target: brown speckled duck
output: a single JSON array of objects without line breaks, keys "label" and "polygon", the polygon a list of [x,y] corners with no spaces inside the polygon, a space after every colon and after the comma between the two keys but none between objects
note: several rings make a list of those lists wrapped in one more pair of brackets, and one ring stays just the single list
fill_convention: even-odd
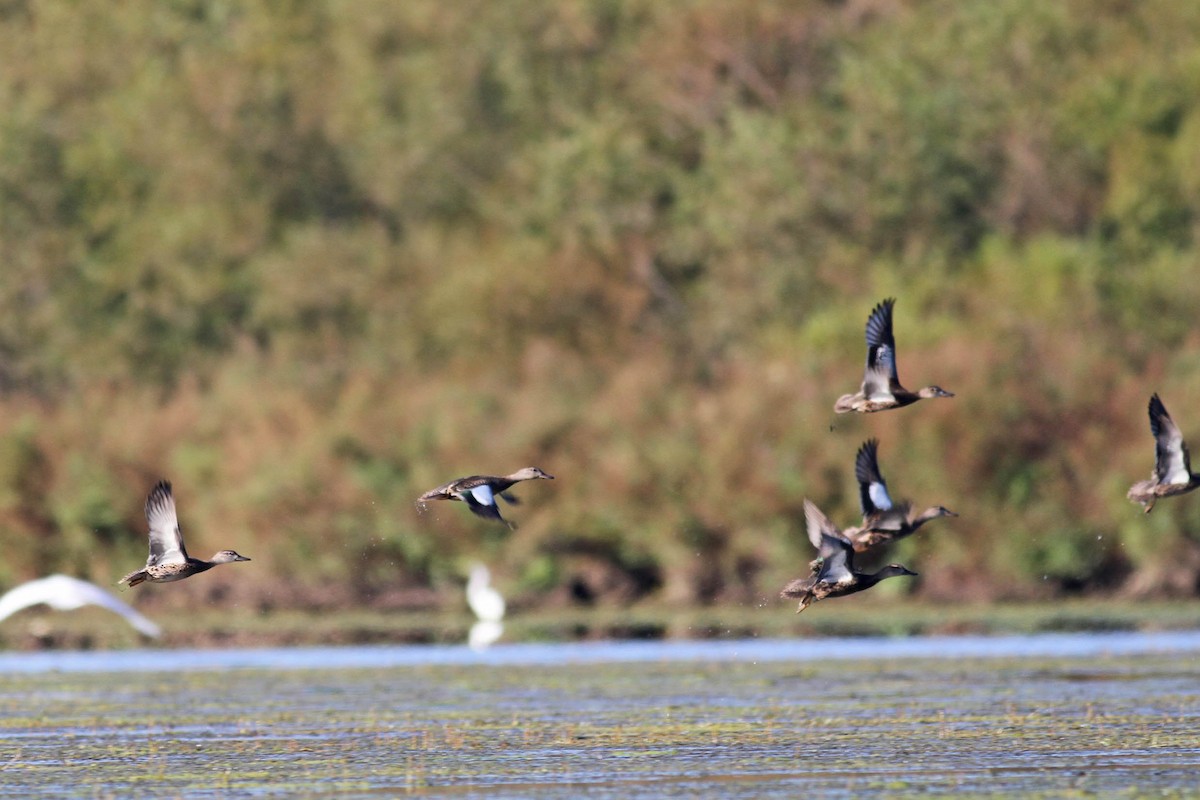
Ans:
[{"label": "brown speckled duck", "polygon": [[1191,472],[1189,452],[1180,430],[1171,418],[1156,393],[1150,399],[1148,409],[1151,430],[1156,442],[1156,460],[1151,479],[1135,483],[1128,491],[1127,496],[1131,501],[1142,504],[1146,513],[1150,513],[1159,498],[1186,493],[1200,485],[1200,476]]},{"label": "brown speckled duck", "polygon": [[465,502],[471,511],[478,516],[502,522],[512,529],[517,526],[502,517],[495,497],[503,497],[508,503],[517,504],[518,500],[506,491],[517,482],[538,479],[553,479],[553,477],[536,467],[527,467],[506,476],[472,476],[456,479],[425,493],[418,498],[418,505],[433,500],[448,500]]},{"label": "brown speckled duck", "polygon": [[865,573],[854,570],[853,558],[854,552],[852,545],[813,502],[805,498],[804,506],[808,538],[818,550],[821,563],[815,574],[792,580],[781,592],[781,597],[799,599],[798,614],[812,603],[830,597],[844,596],[865,590],[890,577],[918,574],[899,564],[890,564],[874,573]]},{"label": "brown speckled duck", "polygon": [[914,393],[906,389],[898,381],[892,321],[892,311],[896,299],[889,298],[884,300],[873,309],[866,325],[867,359],[863,382],[858,393],[844,395],[835,402],[834,410],[838,413],[854,412],[869,413],[907,406],[921,399],[944,397],[954,397],[953,393],[936,386],[927,386]]},{"label": "brown speckled duck", "polygon": [[192,558],[187,554],[178,522],[171,484],[160,479],[149,494],[144,508],[149,526],[149,555],[145,567],[130,573],[118,581],[119,585],[135,586],[146,581],[157,583],[177,581],[208,570],[216,565],[251,560],[231,550],[218,551],[209,561]]},{"label": "brown speckled duck", "polygon": [[933,506],[918,514],[914,512],[910,502],[894,503],[890,497],[886,483],[879,469],[877,457],[878,440],[870,439],[861,446],[856,456],[855,473],[860,489],[860,501],[863,517],[862,526],[845,529],[842,534],[853,543],[854,550],[860,553],[878,545],[895,541],[910,535],[928,521],[942,517],[959,515],[943,506]]}]

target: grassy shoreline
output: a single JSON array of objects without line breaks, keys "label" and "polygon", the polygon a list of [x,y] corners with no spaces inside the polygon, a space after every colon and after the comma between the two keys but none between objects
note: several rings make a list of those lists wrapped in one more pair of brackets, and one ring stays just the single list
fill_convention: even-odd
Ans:
[{"label": "grassy shoreline", "polygon": [[[561,641],[603,639],[725,639],[761,637],[888,636],[979,634],[991,635],[1073,631],[1180,630],[1200,626],[1200,601],[1147,602],[1075,600],[1053,603],[946,605],[906,603],[900,607],[862,603],[830,603],[797,616],[785,605],[773,602],[764,606],[685,609],[649,605],[623,609],[530,611],[516,612],[505,623],[504,641]],[[165,633],[158,642],[142,639],[119,618],[93,607],[68,614],[39,609],[25,611],[0,623],[0,648],[7,650],[69,649],[118,649],[134,647],[242,647],[430,643],[461,643],[474,619],[464,612],[388,612],[365,610],[314,613],[293,611],[260,613],[244,609],[209,611],[157,619]]]}]

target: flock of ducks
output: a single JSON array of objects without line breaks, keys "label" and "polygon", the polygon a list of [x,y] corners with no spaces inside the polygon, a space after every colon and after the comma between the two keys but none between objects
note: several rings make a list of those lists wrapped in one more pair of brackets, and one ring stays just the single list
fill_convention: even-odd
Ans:
[{"label": "flock of ducks", "polygon": [[[878,465],[878,440],[872,439],[863,444],[856,455],[855,474],[860,487],[861,525],[841,530],[808,498],[803,501],[808,537],[818,553],[818,558],[810,564],[810,574],[790,581],[781,592],[781,597],[799,600],[798,614],[813,603],[826,598],[844,596],[867,590],[886,578],[917,575],[903,565],[892,563],[875,572],[863,572],[854,567],[855,554],[868,552],[908,536],[930,520],[956,514],[943,506],[935,506],[915,515],[909,502],[893,503]],[[955,395],[933,384],[913,393],[899,382],[893,328],[894,297],[876,304],[866,323],[867,356],[863,380],[858,393],[842,395],[834,404],[835,413],[872,413],[905,407],[923,399],[949,398]]]},{"label": "flock of ducks", "polygon": [[[918,574],[899,564],[889,564],[874,573],[855,569],[855,554],[868,553],[916,533],[928,521],[958,515],[940,504],[915,514],[911,502],[893,502],[878,463],[878,440],[870,439],[860,446],[854,463],[862,514],[862,524],[839,530],[810,498],[803,501],[808,536],[819,556],[809,564],[810,574],[792,580],[781,590],[781,597],[799,600],[798,614],[815,601],[861,592],[888,578]],[[954,394],[933,384],[914,392],[903,387],[898,378],[893,323],[894,297],[876,304],[866,323],[867,358],[860,391],[840,397],[833,406],[836,413],[872,413],[905,407],[923,399],[952,398]],[[144,507],[149,529],[149,554],[145,566],[126,575],[118,583],[124,587],[179,581],[223,564],[251,561],[233,550],[220,550],[208,561],[188,556],[180,529],[171,484],[161,479],[150,491]],[[1179,429],[1156,393],[1148,401],[1150,428],[1156,444],[1156,457],[1151,479],[1135,482],[1126,495],[1149,513],[1160,498],[1183,494],[1200,486],[1200,476],[1191,471],[1188,449]],[[0,598],[0,620],[25,607],[43,603],[65,611],[91,603],[120,613],[148,637],[160,634],[156,625],[101,588],[67,576],[55,575],[16,587]],[[433,500],[463,501],[474,515],[516,528],[500,514],[497,498],[517,504],[509,489],[521,481],[554,479],[538,467],[527,467],[506,476],[477,475],[456,479],[422,494],[417,501],[419,507]],[[479,619],[470,643],[485,646],[499,636],[505,600],[491,587],[487,568],[479,564],[472,570],[467,587],[467,601]]]},{"label": "flock of ducks", "polygon": [[[874,573],[856,570],[853,555],[874,550],[911,534],[928,521],[945,516],[958,516],[943,506],[934,506],[915,516],[909,503],[893,503],[879,469],[877,455],[878,441],[873,439],[863,444],[856,457],[855,474],[860,486],[861,526],[839,530],[811,500],[805,498],[804,507],[808,536],[819,555],[810,565],[810,575],[794,579],[784,587],[780,596],[800,600],[797,614],[818,600],[861,592],[888,578],[917,574],[901,564],[889,564]],[[870,413],[900,408],[924,399],[954,397],[952,393],[932,384],[912,393],[898,379],[892,321],[895,299],[887,298],[874,307],[866,324],[867,357],[863,380],[858,393],[842,395],[834,404],[835,413]],[[1179,429],[1156,393],[1149,401],[1150,428],[1156,443],[1156,460],[1151,479],[1135,483],[1126,494],[1130,500],[1142,504],[1148,514],[1159,498],[1183,494],[1200,486],[1200,475],[1191,472],[1188,449]]]}]

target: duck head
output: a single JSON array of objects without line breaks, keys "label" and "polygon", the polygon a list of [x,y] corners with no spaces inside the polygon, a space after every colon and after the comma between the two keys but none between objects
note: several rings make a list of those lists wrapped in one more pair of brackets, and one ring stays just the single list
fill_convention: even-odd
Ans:
[{"label": "duck head", "polygon": [[554,479],[554,476],[548,474],[539,468],[535,467],[526,467],[509,476],[510,479],[517,480],[548,479]]}]

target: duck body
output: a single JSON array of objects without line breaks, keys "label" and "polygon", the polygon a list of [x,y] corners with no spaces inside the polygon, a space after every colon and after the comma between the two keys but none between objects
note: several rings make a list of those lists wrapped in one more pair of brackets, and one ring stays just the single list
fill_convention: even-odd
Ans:
[{"label": "duck body", "polygon": [[[182,562],[160,563],[149,565],[126,575],[119,583],[131,587],[147,581],[154,583],[164,583],[178,581],[210,569],[218,564],[252,560],[230,551],[220,551],[209,561],[188,557]],[[233,557],[227,557],[230,553]]]},{"label": "duck body", "polygon": [[829,597],[839,597],[861,592],[888,578],[906,575],[915,576],[916,573],[899,564],[889,564],[873,574],[855,570],[853,545],[811,501],[806,498],[804,504],[807,530],[810,540],[818,550],[819,560],[810,575],[795,579],[787,584],[781,592],[781,597],[799,600],[798,614],[813,603]]},{"label": "duck body", "polygon": [[149,527],[149,538],[150,552],[145,566],[124,576],[117,584],[131,587],[146,582],[159,583],[174,582],[208,570],[217,565],[252,560],[231,550],[218,551],[209,561],[193,558],[187,554],[178,522],[171,484],[166,481],[159,481],[153,488],[147,498],[145,510]]},{"label": "duck body", "polygon": [[483,518],[499,521],[511,528],[517,527],[501,515],[496,498],[501,497],[513,505],[519,501],[506,490],[515,484],[524,480],[547,479],[552,480],[553,476],[549,475],[537,467],[528,467],[506,476],[495,476],[477,475],[456,479],[426,492],[417,499],[419,504],[435,500],[447,500],[464,502],[474,514]]},{"label": "duck body", "polygon": [[930,520],[958,514],[942,506],[933,506],[918,514],[914,512],[910,502],[893,502],[878,464],[878,440],[870,439],[861,446],[856,456],[855,473],[860,489],[860,505],[863,516],[862,526],[845,529],[842,534],[852,542],[855,551],[860,553],[877,546],[904,538],[912,534]]},{"label": "duck body", "polygon": [[1189,451],[1180,430],[1169,415],[1158,395],[1154,394],[1149,400],[1148,411],[1151,431],[1156,443],[1156,459],[1151,479],[1135,483],[1126,494],[1129,500],[1142,504],[1145,513],[1150,513],[1158,499],[1190,492],[1200,485],[1200,476],[1191,472]]},{"label": "duck body", "polygon": [[887,298],[878,304],[872,311],[866,326],[867,358],[863,381],[859,392],[842,396],[835,402],[834,409],[836,413],[870,413],[908,406],[922,399],[954,397],[954,394],[936,386],[928,386],[914,392],[907,389],[899,382],[896,363],[896,350],[892,323],[894,298]]}]

